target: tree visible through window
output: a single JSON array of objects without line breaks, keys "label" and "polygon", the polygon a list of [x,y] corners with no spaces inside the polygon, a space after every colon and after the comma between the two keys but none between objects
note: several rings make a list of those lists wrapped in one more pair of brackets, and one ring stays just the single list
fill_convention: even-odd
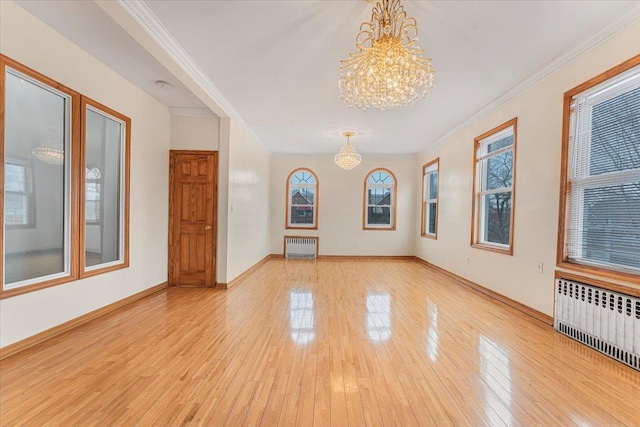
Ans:
[{"label": "tree visible through window", "polygon": [[299,169],[292,172],[289,177],[287,183],[287,194],[288,200],[287,205],[287,228],[317,228],[317,217],[316,213],[317,205],[317,187],[318,181],[315,175],[311,170],[305,169]]},{"label": "tree visible through window", "polygon": [[365,208],[364,229],[395,229],[395,215],[394,211],[396,186],[396,180],[392,173],[385,169],[376,169],[369,173],[365,182]]},{"label": "tree visible through window", "polygon": [[473,239],[474,245],[486,246],[510,253],[512,252],[513,231],[512,227],[513,219],[513,211],[514,179],[516,136],[516,118],[475,139],[475,163],[474,218]]}]

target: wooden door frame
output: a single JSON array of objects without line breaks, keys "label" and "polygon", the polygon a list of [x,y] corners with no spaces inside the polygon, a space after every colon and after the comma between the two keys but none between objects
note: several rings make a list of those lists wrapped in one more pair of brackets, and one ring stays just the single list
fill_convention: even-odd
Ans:
[{"label": "wooden door frame", "polygon": [[174,188],[176,180],[175,173],[175,160],[177,155],[214,155],[214,165],[216,174],[213,189],[214,193],[213,202],[213,209],[212,240],[214,243],[212,257],[213,279],[213,288],[217,287],[217,238],[218,202],[219,152],[214,150],[170,150],[169,177],[169,197],[168,252],[168,286],[176,286],[174,275],[176,274],[174,270],[175,265],[172,259],[176,252],[173,239],[174,227],[174,214],[173,209],[175,201],[175,195]]}]

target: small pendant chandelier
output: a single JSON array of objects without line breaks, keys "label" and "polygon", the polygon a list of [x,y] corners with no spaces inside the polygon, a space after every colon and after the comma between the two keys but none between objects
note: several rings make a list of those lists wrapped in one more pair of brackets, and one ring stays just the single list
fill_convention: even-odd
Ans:
[{"label": "small pendant chandelier", "polygon": [[434,72],[431,68],[431,59],[423,57],[424,51],[418,45],[418,30],[415,18],[408,16],[399,0],[379,0],[373,9],[370,22],[363,22],[356,37],[356,51],[349,54],[349,59],[341,60],[341,73],[339,82],[340,98],[345,101],[350,108],[355,107],[362,110],[375,109],[383,110],[387,108],[409,105],[422,98],[426,98],[434,87]]},{"label": "small pendant chandelier", "polygon": [[354,168],[361,163],[361,155],[356,152],[355,148],[351,145],[350,141],[350,137],[354,137],[355,132],[348,131],[341,134],[347,138],[345,145],[341,148],[339,153],[334,156],[334,160],[336,165],[345,170],[349,170]]}]

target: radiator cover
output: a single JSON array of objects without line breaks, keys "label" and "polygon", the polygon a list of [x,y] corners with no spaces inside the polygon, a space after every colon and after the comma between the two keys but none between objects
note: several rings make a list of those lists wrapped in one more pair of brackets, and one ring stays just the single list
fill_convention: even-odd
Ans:
[{"label": "radiator cover", "polygon": [[284,248],[285,250],[285,257],[289,259],[313,259],[317,258],[318,237],[304,237],[286,236]]},{"label": "radiator cover", "polygon": [[554,329],[635,369],[640,371],[640,298],[600,288],[574,281],[560,278],[556,280]]}]

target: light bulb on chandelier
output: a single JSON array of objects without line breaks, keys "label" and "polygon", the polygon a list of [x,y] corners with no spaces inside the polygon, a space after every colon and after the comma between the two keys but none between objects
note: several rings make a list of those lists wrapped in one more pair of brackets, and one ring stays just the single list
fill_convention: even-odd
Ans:
[{"label": "light bulb on chandelier", "polygon": [[340,98],[344,100],[350,108],[355,107],[362,110],[375,109],[383,110],[387,108],[409,105],[420,99],[426,98],[434,87],[434,72],[431,68],[431,59],[422,56],[424,52],[417,44],[418,38],[416,18],[408,17],[399,0],[381,0],[373,7],[371,21],[362,23],[360,32],[356,35],[356,51],[349,54],[349,59],[341,61],[341,74],[339,82]]},{"label": "light bulb on chandelier", "polygon": [[361,155],[356,152],[355,148],[351,145],[350,141],[350,137],[354,136],[356,132],[344,132],[341,134],[347,138],[345,145],[341,148],[339,153],[334,156],[334,160],[337,166],[345,170],[349,170],[354,168],[361,163]]}]

